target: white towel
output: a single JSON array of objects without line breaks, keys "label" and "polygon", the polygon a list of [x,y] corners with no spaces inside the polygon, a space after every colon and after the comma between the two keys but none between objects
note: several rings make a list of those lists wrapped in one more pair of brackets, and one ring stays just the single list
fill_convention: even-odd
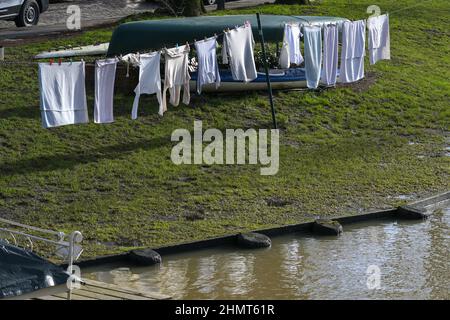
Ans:
[{"label": "white towel", "polygon": [[322,46],[321,27],[315,26],[305,26],[303,30],[304,35],[305,72],[307,83],[307,87],[311,89],[317,88],[319,84],[321,74],[322,60]]},{"label": "white towel", "polygon": [[95,94],[94,117],[94,123],[110,123],[114,122],[113,109],[114,89],[116,70],[118,59],[114,58],[113,59],[101,60],[96,61],[95,72]]},{"label": "white towel", "polygon": [[322,81],[325,85],[329,86],[333,86],[336,84],[338,65],[338,28],[335,24],[330,26],[324,26],[323,47],[323,52],[324,56],[323,61],[322,77]]},{"label": "white towel", "polygon": [[44,128],[48,128],[72,124],[88,123],[88,116],[85,86],[85,62],[70,62],[60,64],[55,63],[51,65],[47,63],[39,63],[39,70],[40,100],[40,106],[42,118],[42,124]]},{"label": "white towel", "polygon": [[344,22],[342,26],[342,43],[341,62],[339,80],[343,83],[348,83],[358,81],[364,77],[364,67],[365,45],[365,21],[363,20],[352,22]]}]

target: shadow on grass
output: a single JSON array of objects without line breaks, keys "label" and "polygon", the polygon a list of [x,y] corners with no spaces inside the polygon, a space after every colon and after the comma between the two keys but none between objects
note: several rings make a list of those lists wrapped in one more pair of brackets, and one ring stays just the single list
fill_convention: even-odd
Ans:
[{"label": "shadow on grass", "polygon": [[26,174],[30,173],[52,171],[62,169],[71,169],[78,165],[83,164],[92,163],[107,159],[111,160],[115,159],[119,159],[128,154],[140,149],[147,150],[157,149],[165,146],[171,143],[170,136],[165,137],[160,137],[141,141],[134,143],[124,143],[92,149],[83,150],[79,150],[66,154],[56,154],[47,156],[43,156],[15,161],[7,162],[0,165],[0,174],[3,176],[12,176],[18,174]]}]

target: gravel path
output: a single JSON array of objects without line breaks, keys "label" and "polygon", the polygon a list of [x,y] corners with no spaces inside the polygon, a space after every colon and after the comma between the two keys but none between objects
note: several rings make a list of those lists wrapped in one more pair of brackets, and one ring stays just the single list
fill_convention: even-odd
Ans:
[{"label": "gravel path", "polygon": [[[68,1],[61,3],[51,4],[48,11],[42,14],[39,25],[42,26],[47,26],[60,24],[64,25],[70,15],[67,11],[68,5],[78,5],[81,10],[81,15],[82,27],[84,22],[96,20],[100,20],[119,19],[134,14],[155,10],[158,6],[153,3],[148,3],[144,1],[122,0],[99,0],[95,1],[79,0],[77,1]],[[14,22],[0,21],[0,28],[14,28]]]},{"label": "gravel path", "polygon": [[[93,27],[107,23],[116,21],[131,15],[147,12],[153,12],[158,6],[154,3],[140,0],[70,0],[60,3],[51,4],[49,10],[41,15],[39,26],[30,28],[16,28],[14,22],[8,21],[0,21],[0,38],[7,39],[14,39],[26,34],[30,35],[42,35],[48,33],[53,33],[67,31],[66,22],[70,15],[67,11],[69,5],[78,5],[81,10],[81,28]],[[276,0],[240,0],[226,3],[226,8],[231,9],[254,6],[266,3],[272,3]],[[216,10],[216,5],[205,6],[208,11]]]}]

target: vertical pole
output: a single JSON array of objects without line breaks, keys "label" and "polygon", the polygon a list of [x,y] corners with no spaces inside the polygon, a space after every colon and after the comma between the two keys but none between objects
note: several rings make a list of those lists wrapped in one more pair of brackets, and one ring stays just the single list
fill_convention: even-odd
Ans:
[{"label": "vertical pole", "polygon": [[272,88],[270,80],[269,69],[268,62],[266,54],[264,37],[260,18],[260,13],[257,13],[257,18],[259,33],[261,41],[262,50],[264,66],[266,75],[266,80],[268,88],[270,104],[272,113],[273,125],[274,129],[277,129],[276,113],[275,110],[273,98]]},{"label": "vertical pole", "polygon": [[4,61],[4,56],[5,58],[4,51],[4,47],[2,46],[0,46],[0,61]]},{"label": "vertical pole", "polygon": [[75,233],[72,233],[69,237],[69,245],[70,243],[69,250],[69,261],[68,270],[70,277],[71,280],[69,289],[67,297],[68,300],[72,300],[72,288],[73,284],[72,280],[73,276],[74,250],[75,242]]}]

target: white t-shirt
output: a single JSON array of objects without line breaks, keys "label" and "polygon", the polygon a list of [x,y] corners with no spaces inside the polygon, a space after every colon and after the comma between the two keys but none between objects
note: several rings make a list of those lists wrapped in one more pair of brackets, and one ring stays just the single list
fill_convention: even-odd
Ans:
[{"label": "white t-shirt", "polygon": [[155,52],[147,54],[141,54],[139,58],[139,64],[140,68],[139,75],[139,83],[135,89],[135,97],[132,110],[132,119],[136,119],[137,117],[139,102],[141,94],[156,94],[158,101],[160,105],[160,109],[159,113],[162,115],[161,81],[160,70],[160,52]]},{"label": "white t-shirt", "polygon": [[228,32],[225,32],[224,37],[223,49],[222,53],[223,57],[223,63],[226,64],[230,63],[231,71],[234,80],[246,82],[249,82],[257,78],[257,72],[254,57],[254,40],[251,26],[249,23],[244,26],[233,29]]}]

